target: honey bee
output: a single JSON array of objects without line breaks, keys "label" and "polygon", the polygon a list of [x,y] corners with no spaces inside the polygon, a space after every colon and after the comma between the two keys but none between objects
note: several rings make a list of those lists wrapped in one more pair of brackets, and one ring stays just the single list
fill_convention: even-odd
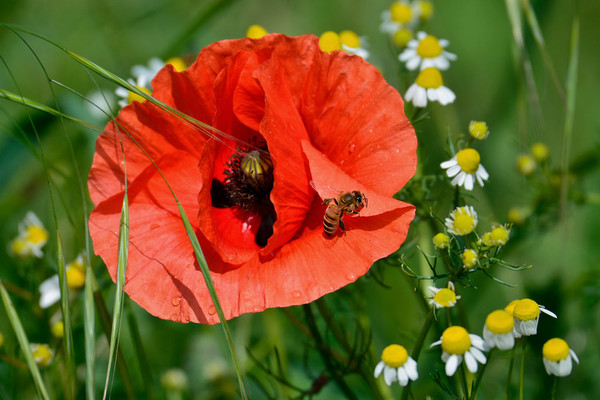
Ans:
[{"label": "honey bee", "polygon": [[342,220],[344,213],[359,214],[359,211],[368,205],[368,201],[363,192],[356,191],[342,193],[336,198],[325,199],[324,202],[328,206],[325,213],[323,224],[324,230],[327,236],[331,236],[334,235],[338,227],[345,232],[345,226]]}]

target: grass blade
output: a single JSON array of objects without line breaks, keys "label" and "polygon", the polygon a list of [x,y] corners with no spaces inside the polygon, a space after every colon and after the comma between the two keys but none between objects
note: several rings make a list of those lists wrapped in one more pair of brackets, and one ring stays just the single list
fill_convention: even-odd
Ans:
[{"label": "grass blade", "polygon": [[116,285],[112,326],[110,340],[109,358],[103,398],[106,399],[111,385],[117,360],[117,352],[121,328],[124,296],[124,288],[128,255],[129,233],[129,211],[128,204],[127,187],[125,187],[121,217],[119,235],[118,260]]},{"label": "grass blade", "polygon": [[560,198],[561,220],[566,223],[566,210],[568,190],[568,183],[569,161],[573,133],[576,98],[576,89],[578,77],[579,49],[579,19],[577,15],[574,18],[571,34],[569,62],[567,73],[566,88],[567,92],[567,105],[563,137],[562,168],[561,196]]},{"label": "grass blade", "polygon": [[49,396],[36,363],[35,362],[30,346],[29,341],[21,323],[15,308],[1,280],[0,281],[0,297],[1,297],[7,314],[23,353],[30,371],[39,397],[45,400],[49,400]]},{"label": "grass blade", "polygon": [[140,370],[145,391],[144,395],[146,400],[151,400],[155,398],[153,390],[153,382],[150,365],[149,365],[143,343],[143,340],[139,330],[138,325],[132,310],[128,307],[127,315],[128,319],[128,326],[130,331]]},{"label": "grass blade", "polygon": [[66,362],[67,376],[72,377],[67,382],[67,386],[65,390],[67,398],[71,399],[74,397],[75,389],[75,382],[74,353],[72,332],[69,302],[69,296],[63,250],[61,235],[59,230],[57,228],[57,247],[58,269],[59,284],[61,295],[61,310],[63,318],[63,336]]}]

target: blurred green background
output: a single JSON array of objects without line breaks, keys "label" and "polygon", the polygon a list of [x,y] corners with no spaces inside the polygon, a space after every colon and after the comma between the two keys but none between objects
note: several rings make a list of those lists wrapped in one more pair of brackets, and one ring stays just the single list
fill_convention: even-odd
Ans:
[{"label": "blurred green background", "polygon": [[[490,128],[490,138],[477,146],[490,178],[484,189],[476,188],[473,200],[484,232],[494,222],[506,223],[509,207],[530,205],[542,191],[540,182],[519,176],[515,167],[516,158],[538,140],[547,144],[551,152],[550,169],[560,169],[563,157],[579,167],[571,177],[570,200],[562,210],[556,198],[550,199],[542,217],[512,231],[515,240],[506,247],[503,258],[514,264],[532,264],[534,268],[522,272],[494,271],[497,277],[518,286],[510,289],[479,275],[473,280],[478,289],[461,291],[473,332],[480,335],[485,315],[517,298],[530,297],[557,313],[558,320],[542,317],[538,335],[532,339],[526,363],[526,398],[545,398],[551,381],[541,366],[541,346],[549,337],[565,337],[582,362],[558,387],[562,399],[600,398],[600,360],[600,249],[597,229],[600,224],[600,134],[600,54],[598,50],[600,1],[532,1],[550,57],[564,91],[569,58],[571,30],[575,16],[579,15],[579,57],[574,128],[569,153],[565,155],[565,107],[529,29],[525,27],[525,48],[531,61],[539,102],[528,103],[529,90],[525,87],[505,2],[466,0],[437,0],[433,17],[422,29],[451,42],[448,50],[459,56],[444,76],[446,85],[456,93],[457,102],[444,108],[434,103],[428,118],[416,125],[421,165],[426,173],[439,173],[438,164],[448,158],[446,137],[465,133],[470,120],[485,120]],[[387,37],[379,32],[380,15],[392,2],[380,0],[294,0],[180,1],[134,0],[66,1],[1,0],[0,21],[15,24],[45,36],[125,78],[134,64],[146,64],[151,57],[194,56],[202,47],[218,40],[243,37],[250,24],[262,24],[268,31],[296,35],[348,29],[368,38],[371,61],[402,94],[407,87]],[[54,229],[44,167],[26,143],[37,143],[31,121],[40,137],[59,193],[57,208],[67,261],[75,257],[84,245],[84,213],[80,195],[82,187],[64,137],[69,135],[83,180],[88,172],[97,133],[4,100],[0,102],[0,279],[21,285],[26,294],[12,296],[31,341],[58,344],[49,331],[48,322],[56,307],[45,311],[36,306],[38,284],[56,271],[56,241],[51,238],[42,260],[22,261],[9,256],[7,248],[27,210],[34,210],[52,233]],[[155,398],[165,397],[159,378],[169,368],[183,368],[190,382],[184,398],[235,398],[236,380],[220,327],[186,325],[155,319],[130,301],[125,309],[137,319],[154,382]],[[417,283],[407,278],[397,266],[379,262],[368,276],[325,299],[347,329],[372,335],[373,369],[382,348],[391,343],[404,344],[410,351],[425,316],[413,293]],[[94,76],[66,55],[38,39],[24,35],[24,41],[6,28],[0,28],[0,87],[55,107],[57,101],[65,113],[99,124],[88,112],[81,99],[56,85],[53,94],[36,57],[52,78],[85,95],[99,86],[112,91],[115,85]],[[230,323],[250,381],[251,398],[266,398],[254,379],[260,381],[276,399],[298,395],[267,376],[247,354],[263,362],[273,361],[275,347],[294,385],[307,389],[324,368],[315,351],[279,309],[233,319]],[[29,373],[0,359],[0,399],[30,398],[34,393]],[[413,387],[415,398],[442,396],[428,374],[441,366],[438,349],[424,349],[419,363],[420,379]],[[493,399],[503,392],[508,355],[496,356],[486,373],[480,397]],[[414,243],[428,243],[434,232],[414,222],[405,249],[412,266],[422,263]],[[122,338],[125,358],[137,390],[142,390],[141,376],[127,323]],[[77,363],[84,363],[81,297],[73,302]],[[3,310],[0,310],[0,330],[6,338],[0,352],[19,358],[18,345]],[[97,393],[104,383],[107,343],[98,326]],[[93,264],[107,303],[111,304],[114,287],[99,258]],[[60,398],[61,369],[55,366],[43,372],[45,380],[55,383],[52,394]],[[450,210],[451,194],[435,196],[434,211],[443,218]],[[315,398],[338,398],[342,395],[331,382]],[[361,398],[369,398],[363,382],[348,378]],[[113,399],[125,396],[118,376],[113,387]],[[294,306],[288,311],[302,319],[302,309]],[[390,394],[400,397],[400,387],[394,386]],[[426,345],[438,339],[431,333]]]}]

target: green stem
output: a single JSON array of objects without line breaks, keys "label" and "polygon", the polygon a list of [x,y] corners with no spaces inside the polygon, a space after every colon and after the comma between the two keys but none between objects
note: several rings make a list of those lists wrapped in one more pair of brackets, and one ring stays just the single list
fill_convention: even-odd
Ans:
[{"label": "green stem", "polygon": [[[345,333],[336,322],[329,308],[323,298],[321,298],[315,301],[317,308],[321,314],[330,330],[337,341],[347,353],[352,353],[353,351],[352,347],[349,342]],[[359,362],[358,371],[365,382],[366,382],[370,389],[373,399],[383,399],[373,375],[373,373],[367,362],[363,358],[363,362]]]},{"label": "green stem", "polygon": [[463,359],[463,361],[459,369],[459,371],[460,379],[463,390],[464,398],[466,399],[469,397],[468,386],[466,378],[465,364]]},{"label": "green stem", "polygon": [[551,396],[551,400],[555,400],[556,399],[556,395],[558,383],[558,378],[557,376],[553,376],[553,380]]},{"label": "green stem", "polygon": [[505,391],[504,400],[508,400],[509,396],[510,387],[512,371],[513,370],[514,362],[516,351],[516,344],[511,351],[511,356],[509,364],[507,379]]},{"label": "green stem", "polygon": [[348,399],[358,400],[357,396],[352,391],[343,379],[343,378],[335,368],[331,361],[330,354],[328,350],[329,347],[323,341],[320,333],[316,324],[315,318],[311,308],[310,304],[305,304],[303,308],[309,329],[315,342],[316,348],[320,355],[330,375],[336,383],[339,388]]},{"label": "green stem", "polygon": [[[434,318],[434,308],[432,307],[429,311],[424,321],[423,325],[415,343],[411,357],[417,362],[426,337],[432,325]],[[411,380],[408,384],[403,390],[402,395],[402,400],[407,400],[410,392]]]},{"label": "green stem", "polygon": [[482,365],[481,369],[478,371],[476,379],[470,396],[469,395],[469,400],[474,400],[483,376],[486,368],[487,366],[490,362],[492,355],[494,351],[493,347],[488,354],[486,363]]},{"label": "green stem", "polygon": [[524,388],[524,375],[525,359],[526,341],[524,337],[523,339],[522,345],[521,362],[520,374],[519,393],[519,400],[523,400]]}]

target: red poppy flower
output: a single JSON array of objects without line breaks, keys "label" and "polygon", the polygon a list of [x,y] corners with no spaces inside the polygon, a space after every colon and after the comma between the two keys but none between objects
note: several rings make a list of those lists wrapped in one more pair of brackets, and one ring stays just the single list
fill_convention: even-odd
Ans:
[{"label": "red poppy flower", "polygon": [[[320,50],[315,36],[287,37],[276,33],[260,39],[224,40],[203,48],[194,64],[180,74],[168,65],[152,81],[153,97],[236,138],[213,137],[148,103],[133,103],[122,110],[116,121],[143,147],[161,169],[189,217],[204,252],[226,318],[266,309],[307,303],[352,282],[367,272],[373,262],[397,250],[405,238],[415,207],[391,198],[413,175],[416,165],[416,140],[413,129],[404,114],[402,97],[386,83],[377,70],[361,58],[336,51],[329,55]],[[157,317],[185,322],[215,323],[219,321],[173,198],[159,172],[128,136],[121,134],[125,157],[123,161],[119,136],[112,122],[98,139],[88,184],[95,207],[90,218],[90,231],[96,253],[103,258],[113,279],[116,275],[119,219],[123,196],[123,163],[127,168],[130,222],[130,245],[125,290],[133,300]],[[356,190],[366,195],[369,204],[356,215],[344,213],[345,233],[340,228],[331,236],[324,234],[325,199]]]}]

